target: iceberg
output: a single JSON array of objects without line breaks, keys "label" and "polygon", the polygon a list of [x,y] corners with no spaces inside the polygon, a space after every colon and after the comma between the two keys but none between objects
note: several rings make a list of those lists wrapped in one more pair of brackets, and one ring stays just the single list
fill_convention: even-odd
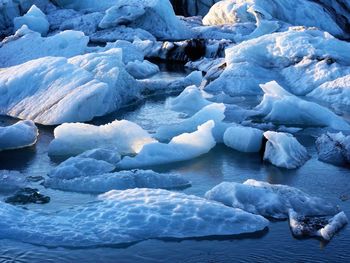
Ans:
[{"label": "iceberg", "polygon": [[98,126],[81,123],[65,123],[55,128],[54,133],[55,139],[49,144],[49,156],[70,156],[77,155],[86,151],[98,148],[112,147],[117,149],[120,154],[132,154],[139,153],[146,144],[156,142],[148,133],[135,123],[125,120],[117,121],[104,125]]},{"label": "iceberg", "polygon": [[148,78],[154,75],[160,71],[159,67],[157,65],[150,62],[146,60],[142,61],[137,61],[139,60],[135,61],[131,61],[126,65],[126,69],[130,75],[134,77],[136,79],[143,79]]},{"label": "iceberg", "polygon": [[229,127],[225,132],[223,138],[225,145],[238,151],[245,152],[258,152],[261,150],[263,139],[263,131],[255,128],[241,126],[237,126]]},{"label": "iceberg", "polygon": [[328,133],[324,134],[317,138],[316,143],[316,148],[318,153],[318,157],[321,161],[337,165],[341,165],[350,164],[350,136],[346,136],[341,132],[337,133]]},{"label": "iceberg", "polygon": [[265,182],[249,179],[242,184],[233,182],[224,182],[216,186],[205,194],[206,199],[217,201],[227,206],[238,208],[251,213],[261,215],[268,218],[283,219],[287,219],[289,216],[289,210],[292,209],[297,213],[306,216],[317,216],[334,215],[339,212],[338,207],[331,204],[321,198],[311,196],[296,188],[284,185],[273,185]]},{"label": "iceberg", "polygon": [[0,238],[12,239],[23,242],[52,247],[82,247],[120,244],[140,241],[152,238],[181,238],[202,237],[216,235],[235,235],[245,233],[251,233],[263,230],[268,226],[268,221],[260,216],[251,214],[238,209],[232,209],[216,202],[209,201],[195,196],[163,190],[147,189],[134,189],[122,191],[111,191],[99,196],[99,201],[50,214],[27,210],[0,202],[0,213],[2,217],[0,224]]},{"label": "iceberg", "polygon": [[92,175],[92,174],[84,176],[77,176],[73,178],[61,177],[53,176],[46,180],[45,181],[44,186],[65,191],[72,191],[76,192],[98,194],[113,190],[123,190],[137,188],[148,188],[171,189],[181,189],[189,187],[191,184],[187,179],[177,174],[162,174],[154,172],[150,170],[133,170],[129,171],[122,171],[111,173],[105,173]]},{"label": "iceberg", "polygon": [[197,127],[206,122],[212,120],[215,124],[214,130],[222,122],[225,117],[225,105],[222,103],[213,103],[203,108],[191,117],[184,120],[178,123],[162,126],[158,128],[154,136],[157,139],[161,141],[166,141],[171,139],[174,137],[186,132],[194,132],[197,128]]},{"label": "iceberg", "polygon": [[17,149],[26,147],[31,146],[35,144],[39,133],[37,128],[33,122],[29,120],[24,121],[20,121],[12,125],[5,127],[0,127],[0,151],[4,150]]},{"label": "iceberg", "polygon": [[306,101],[284,90],[277,82],[273,81],[265,84],[260,85],[265,94],[262,101],[255,109],[258,115],[264,116],[264,120],[280,124],[307,126],[318,126],[323,127],[327,126],[336,130],[350,130],[350,125],[345,120],[328,109],[315,103]]},{"label": "iceberg", "polygon": [[274,166],[290,169],[295,169],[303,165],[310,158],[307,151],[305,147],[299,143],[297,139],[292,135],[288,133],[276,132],[270,131],[264,132],[264,136],[267,140],[265,148],[264,156],[264,160],[271,162]]},{"label": "iceberg", "polygon": [[26,14],[20,17],[15,17],[14,20],[14,27],[16,31],[24,25],[27,25],[29,29],[39,33],[44,36],[47,35],[50,26],[45,14],[35,5],[33,5],[28,11]]},{"label": "iceberg", "polygon": [[215,126],[214,121],[211,120],[198,127],[197,131],[190,133],[185,133],[175,137],[167,144],[158,142],[150,143],[144,146],[140,152],[134,157],[124,157],[117,166],[118,168],[125,169],[144,167],[155,165],[158,165],[192,159],[209,152],[216,144],[215,140],[212,134],[212,130]]}]

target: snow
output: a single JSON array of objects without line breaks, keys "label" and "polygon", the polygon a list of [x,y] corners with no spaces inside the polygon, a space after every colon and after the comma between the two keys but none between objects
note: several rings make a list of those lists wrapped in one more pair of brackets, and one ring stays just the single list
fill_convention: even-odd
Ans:
[{"label": "snow", "polygon": [[[312,1],[302,0],[296,0],[292,2],[288,0],[275,0],[272,5],[269,0],[225,0],[217,3],[210,9],[208,13],[203,19],[203,24],[210,25],[231,24],[249,22],[256,22],[258,29],[262,23],[264,27],[268,22],[272,23],[271,20],[280,21],[280,23],[285,23],[296,26],[316,27],[337,36],[342,36],[344,32],[337,23],[336,19],[333,19],[332,15],[321,5]],[[294,12],[291,10],[298,10],[298,12]],[[267,31],[267,33],[271,33],[271,31]]]},{"label": "snow", "polygon": [[3,192],[11,192],[17,190],[26,186],[28,182],[25,176],[19,172],[18,171],[0,170],[0,191]]},{"label": "snow", "polygon": [[68,30],[67,31],[63,31],[55,35],[47,37],[42,37],[39,33],[23,28],[23,27],[17,31],[13,38],[3,40],[0,44],[0,67],[8,67],[21,64],[28,61],[48,56],[67,57],[71,57],[82,54],[86,51],[87,45],[90,39],[81,32]]},{"label": "snow", "polygon": [[264,159],[270,162],[274,165],[280,167],[289,169],[293,169],[298,168],[303,165],[310,158],[305,147],[299,143],[297,139],[292,135],[288,133],[276,132],[270,131],[264,132],[264,137],[268,140],[266,144],[264,155]]},{"label": "snow", "polygon": [[122,171],[111,173],[105,173],[93,175],[91,174],[81,177],[77,177],[69,179],[53,177],[45,181],[45,186],[48,187],[65,191],[71,191],[85,193],[92,193],[97,194],[106,192],[112,190],[123,190],[137,188],[149,188],[172,189],[177,189],[189,187],[191,184],[187,179],[177,174],[162,174],[154,172],[150,170],[133,170],[129,171]]},{"label": "snow", "polygon": [[318,153],[318,157],[321,161],[338,165],[345,165],[346,163],[350,163],[350,135],[346,136],[341,132],[337,133],[327,133],[320,136],[316,141],[316,148]]},{"label": "snow", "polygon": [[238,151],[245,152],[259,152],[262,146],[263,135],[263,131],[254,128],[241,126],[235,126],[227,129],[224,134],[223,138],[225,145]]},{"label": "snow", "polygon": [[215,126],[214,121],[211,120],[198,127],[197,131],[190,133],[184,133],[173,138],[168,144],[156,142],[145,145],[141,151],[134,157],[124,157],[117,167],[122,169],[126,169],[144,167],[188,160],[195,158],[209,152],[216,144],[215,140],[212,134],[212,130]]},{"label": "snow", "polygon": [[289,209],[292,209],[299,214],[306,216],[316,216],[333,215],[338,212],[338,208],[321,198],[311,196],[296,188],[284,185],[273,185],[265,182],[249,179],[242,184],[233,182],[224,182],[216,186],[205,194],[206,199],[217,201],[227,206],[238,208],[251,213],[261,215],[268,218],[283,219],[287,219],[289,215]]},{"label": "snow", "polygon": [[29,120],[24,121],[20,121],[12,125],[4,127],[0,127],[0,151],[4,150],[17,149],[26,147],[31,146],[35,144],[39,133],[37,128],[33,122]]},{"label": "snow", "polygon": [[293,95],[285,90],[276,82],[273,81],[265,84],[260,85],[265,94],[262,101],[255,109],[258,115],[264,116],[264,120],[287,125],[312,126],[316,126],[323,127],[327,126],[336,130],[350,130],[350,125],[342,118],[326,108],[315,103],[307,101]]},{"label": "snow", "polygon": [[116,120],[111,123],[99,126],[81,123],[65,123],[55,128],[54,133],[55,139],[49,144],[49,156],[71,156],[79,154],[85,151],[98,148],[111,147],[116,148],[120,154],[132,154],[139,153],[145,145],[155,141],[148,133],[135,123],[125,120]]},{"label": "snow", "polygon": [[250,233],[262,230],[268,226],[268,221],[262,217],[245,212],[239,209],[228,208],[218,203],[209,201],[198,197],[164,190],[142,189],[133,189],[122,191],[111,191],[99,196],[99,201],[49,214],[27,210],[0,202],[0,212],[3,216],[0,222],[0,237],[40,245],[52,247],[62,246],[67,247],[80,247],[110,245],[140,241],[152,238],[160,238],[171,237],[178,238],[201,237],[216,235],[233,235],[245,233]]},{"label": "snow", "polygon": [[289,215],[289,222],[291,230],[294,236],[300,237],[307,236],[313,236],[320,237],[329,242],[333,236],[342,228],[349,222],[344,212],[340,212],[333,217],[329,219],[322,217],[306,217],[298,214],[290,208]]},{"label": "snow", "polygon": [[161,141],[166,141],[171,139],[174,137],[186,132],[194,132],[197,128],[199,126],[208,121],[212,120],[215,125],[214,129],[222,122],[225,117],[225,106],[223,103],[217,104],[219,103],[213,103],[203,108],[191,117],[184,120],[178,123],[162,126],[158,128],[154,136],[157,139]]},{"label": "snow", "polygon": [[188,115],[189,116],[191,116],[199,111],[206,106],[207,106],[212,103],[210,102],[204,98],[203,93],[197,86],[193,85],[189,86],[181,92],[181,94],[176,97],[168,99],[167,104],[166,106],[173,111],[182,112]]},{"label": "snow", "polygon": [[28,11],[26,14],[20,17],[15,17],[14,20],[14,27],[16,31],[24,25],[27,25],[29,29],[30,29],[39,33],[44,36],[48,33],[49,27],[50,26],[45,14],[35,5],[33,5]]},{"label": "snow", "polygon": [[87,121],[97,116],[101,116],[118,109],[138,97],[139,91],[137,83],[125,70],[120,49],[113,49],[108,51],[99,53],[91,53],[69,59],[63,58],[46,57],[30,61],[20,65],[3,69],[0,76],[0,90],[2,95],[0,101],[1,108],[0,112],[3,114],[24,119],[31,119],[37,123],[48,125],[60,124],[66,122]]},{"label": "snow", "polygon": [[136,79],[143,79],[148,78],[154,75],[160,71],[159,67],[157,65],[150,62],[146,60],[142,61],[131,61],[126,65],[126,69],[130,75],[131,75]]}]

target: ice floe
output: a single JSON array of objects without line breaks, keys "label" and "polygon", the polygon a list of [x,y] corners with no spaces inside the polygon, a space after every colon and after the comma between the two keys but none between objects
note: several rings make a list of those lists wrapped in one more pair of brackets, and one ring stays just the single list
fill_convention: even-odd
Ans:
[{"label": "ice floe", "polygon": [[53,176],[46,180],[45,181],[44,186],[65,191],[71,191],[85,193],[92,193],[97,194],[106,192],[112,190],[123,190],[137,188],[149,188],[172,189],[180,189],[188,187],[192,184],[181,175],[168,173],[166,174],[157,173],[150,170],[132,170],[128,171],[122,171],[111,173],[105,173],[93,175],[91,174],[84,176],[79,176],[72,178]]},{"label": "ice floe", "polygon": [[0,151],[3,150],[17,149],[26,147],[34,145],[36,143],[38,135],[38,130],[33,121],[25,120],[27,121],[20,121],[12,125],[4,127],[0,127]]},{"label": "ice floe", "polygon": [[130,75],[137,79],[144,79],[150,77],[154,75],[160,71],[159,67],[157,65],[150,62],[146,60],[142,61],[131,61],[126,65],[126,69]]},{"label": "ice floe", "polygon": [[264,159],[270,162],[274,165],[280,167],[289,169],[293,169],[297,168],[301,166],[310,158],[307,151],[305,147],[299,143],[297,139],[292,135],[288,133],[276,132],[270,131],[264,132],[264,136],[267,140],[264,155]]},{"label": "ice floe", "polygon": [[191,133],[184,133],[173,138],[168,144],[157,142],[146,144],[138,154],[134,157],[124,157],[117,166],[119,168],[126,169],[144,167],[152,166],[181,161],[189,160],[209,152],[216,144],[215,140],[212,134],[212,130],[215,126],[214,121],[211,120],[198,127],[198,129]]},{"label": "ice floe", "polygon": [[55,139],[49,144],[49,156],[71,156],[76,155],[88,150],[99,148],[112,147],[117,149],[120,154],[132,154],[139,153],[144,146],[155,141],[148,133],[135,123],[125,120],[119,121],[117,120],[111,123],[99,126],[81,123],[66,123],[59,126],[54,130]]},{"label": "ice floe", "polygon": [[329,203],[321,198],[311,196],[296,188],[284,185],[273,185],[265,182],[249,179],[242,184],[233,182],[224,182],[216,186],[205,194],[205,197],[210,200],[214,200],[224,204],[235,208],[239,208],[248,212],[264,216],[265,217],[279,219],[287,219],[289,216],[289,210],[292,209],[297,213],[306,216],[317,216],[334,215],[339,212],[339,208]]},{"label": "ice floe", "polygon": [[24,25],[27,25],[29,29],[30,29],[39,33],[44,36],[48,33],[49,27],[49,22],[48,22],[45,14],[35,5],[33,5],[24,16],[14,18],[14,27],[16,31]]},{"label": "ice floe", "polygon": [[8,191],[10,192],[25,187],[28,183],[27,178],[21,173],[17,171],[4,170],[0,170],[0,191]]},{"label": "ice floe", "polygon": [[250,233],[263,230],[268,226],[268,221],[260,216],[251,214],[238,209],[232,209],[216,202],[209,201],[195,196],[163,190],[141,189],[133,189],[122,191],[111,191],[99,196],[100,201],[50,214],[26,210],[0,202],[0,212],[2,216],[0,223],[0,237],[40,245],[51,246],[78,247],[110,245],[140,241],[152,238],[180,238],[201,237],[215,235],[233,235],[245,233]]},{"label": "ice floe", "polygon": [[225,132],[223,138],[225,145],[238,151],[245,152],[258,152],[261,150],[263,138],[263,131],[255,128],[241,126],[237,126],[229,127]]}]

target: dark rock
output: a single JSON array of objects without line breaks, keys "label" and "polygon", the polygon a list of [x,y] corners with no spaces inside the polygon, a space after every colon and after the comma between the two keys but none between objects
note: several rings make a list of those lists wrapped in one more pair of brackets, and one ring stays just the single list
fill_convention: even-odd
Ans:
[{"label": "dark rock", "polygon": [[39,193],[38,189],[28,188],[24,188],[19,190],[12,196],[8,197],[5,201],[7,203],[24,205],[29,203],[42,204],[49,203],[50,201],[50,197],[44,195]]}]

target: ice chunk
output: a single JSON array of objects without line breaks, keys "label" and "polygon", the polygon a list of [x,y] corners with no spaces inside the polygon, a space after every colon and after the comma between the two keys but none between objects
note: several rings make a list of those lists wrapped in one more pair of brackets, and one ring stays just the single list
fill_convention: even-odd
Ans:
[{"label": "ice chunk", "polygon": [[131,61],[126,65],[126,69],[130,75],[137,79],[144,79],[152,76],[153,75],[154,75],[160,71],[159,67],[157,65],[150,62],[146,60],[142,61]]},{"label": "ice chunk", "polygon": [[214,121],[211,120],[198,127],[197,131],[190,133],[185,133],[173,138],[168,144],[156,142],[145,145],[141,151],[134,157],[125,157],[118,165],[118,167],[124,169],[144,167],[169,163],[187,160],[195,158],[208,152],[216,145],[215,139],[213,138],[212,131],[214,127]]},{"label": "ice chunk", "polygon": [[41,37],[40,34],[32,31],[27,31],[22,27],[15,35],[12,39],[5,41],[6,39],[0,44],[0,67],[7,67],[21,64],[25,62],[39,58],[48,56],[71,57],[85,53],[89,40],[90,39],[81,32],[68,30],[49,37]]},{"label": "ice chunk", "polygon": [[90,53],[85,55],[74,57],[70,59],[47,57],[27,62],[21,65],[3,69],[0,76],[0,91],[2,95],[0,99],[0,112],[3,114],[24,119],[31,119],[38,123],[49,125],[60,124],[66,122],[87,121],[97,116],[101,116],[118,109],[126,104],[131,100],[137,98],[140,93],[136,81],[125,70],[122,62],[120,49],[113,49],[108,51],[99,53]]},{"label": "ice chunk", "polygon": [[45,14],[35,5],[33,5],[24,16],[14,18],[14,24],[15,30],[20,29],[23,25],[27,25],[29,29],[30,29],[39,33],[42,35],[46,35],[48,33],[49,27],[50,26]]},{"label": "ice chunk", "polygon": [[320,198],[311,196],[296,188],[284,185],[273,185],[266,182],[256,181],[252,179],[249,179],[242,184],[233,182],[224,182],[216,186],[204,195],[207,199],[216,201],[235,208],[239,208],[248,212],[264,216],[269,218],[284,219],[288,218],[289,209],[292,209],[298,213],[307,216],[316,216],[333,215],[339,212],[337,207]]},{"label": "ice chunk", "polygon": [[203,97],[203,94],[201,90],[197,87],[193,85],[188,87],[180,94],[180,95],[174,98],[170,98],[167,102],[167,107],[174,111],[182,112],[188,115],[189,116],[191,116],[196,113],[203,108],[211,103]]},{"label": "ice chunk", "polygon": [[153,136],[159,140],[164,141],[172,139],[174,137],[186,132],[188,133],[193,132],[197,129],[198,126],[210,120],[214,121],[215,125],[214,130],[217,125],[222,122],[225,117],[225,106],[222,102],[221,104],[213,103],[203,108],[198,112],[191,117],[182,121],[182,122],[174,124],[159,127],[156,132],[157,133]]},{"label": "ice chunk", "polygon": [[328,241],[333,237],[335,233],[345,226],[349,222],[344,212],[340,212],[333,217],[329,219],[324,217],[307,217],[302,215],[298,215],[294,210],[290,209],[289,214],[289,222],[291,230],[294,236],[300,237],[305,236],[318,236]]},{"label": "ice chunk", "polygon": [[18,171],[0,170],[0,191],[12,191],[17,190],[26,186],[28,182],[25,176],[19,172]]},{"label": "ice chunk", "polygon": [[86,151],[79,155],[78,156],[82,158],[91,158],[96,160],[100,160],[104,161],[113,165],[116,165],[121,159],[121,157],[117,149],[113,148],[109,146],[108,148],[98,148]]},{"label": "ice chunk", "polygon": [[102,126],[97,126],[81,123],[66,123],[59,126],[54,130],[55,139],[49,144],[49,156],[70,156],[79,154],[87,150],[104,147],[114,147],[122,154],[134,154],[140,152],[144,145],[151,143],[155,141],[148,133],[135,123],[124,120],[119,121],[117,120],[113,122]]},{"label": "ice chunk", "polygon": [[201,237],[216,235],[233,235],[245,233],[250,233],[263,230],[268,226],[268,221],[262,217],[245,212],[239,209],[233,209],[215,202],[209,201],[195,196],[163,190],[141,189],[134,189],[122,191],[111,191],[100,196],[100,201],[50,214],[26,210],[0,202],[0,213],[2,217],[0,224],[0,238],[12,239],[33,244],[49,246],[80,247],[109,245],[133,242],[154,238],[164,238],[169,237],[178,238]]},{"label": "ice chunk", "polygon": [[294,169],[299,167],[303,165],[309,158],[306,148],[299,143],[298,140],[288,133],[275,132],[271,131],[264,132],[264,137],[268,140],[266,144],[264,155],[264,159],[270,162],[274,165],[280,167],[290,169]]},{"label": "ice chunk", "polygon": [[245,152],[259,152],[262,146],[263,135],[263,131],[255,128],[240,126],[234,126],[227,129],[224,134],[224,141],[225,145],[238,151]]},{"label": "ice chunk", "polygon": [[38,130],[33,121],[27,120],[25,121],[20,121],[10,126],[4,127],[0,127],[0,151],[3,150],[15,149],[22,148],[33,145],[36,143],[38,135]]},{"label": "ice chunk", "polygon": [[191,184],[187,179],[177,174],[162,174],[154,172],[150,170],[133,170],[129,171],[123,171],[112,173],[107,173],[77,177],[71,179],[59,177],[52,177],[45,181],[45,186],[56,189],[67,191],[71,191],[87,193],[103,193],[112,190],[123,190],[135,188],[151,188],[172,189],[185,188],[190,186]]},{"label": "ice chunk", "polygon": [[265,93],[262,101],[255,109],[259,115],[263,115],[265,120],[281,124],[311,126],[328,126],[337,130],[350,130],[350,125],[342,118],[326,108],[315,103],[306,101],[291,94],[285,90],[274,81],[261,85],[261,87]]},{"label": "ice chunk", "polygon": [[316,147],[318,154],[318,158],[322,161],[333,164],[338,165],[345,165],[346,163],[350,163],[350,136],[345,136],[340,132],[338,133],[329,133],[321,135],[316,141]]}]

